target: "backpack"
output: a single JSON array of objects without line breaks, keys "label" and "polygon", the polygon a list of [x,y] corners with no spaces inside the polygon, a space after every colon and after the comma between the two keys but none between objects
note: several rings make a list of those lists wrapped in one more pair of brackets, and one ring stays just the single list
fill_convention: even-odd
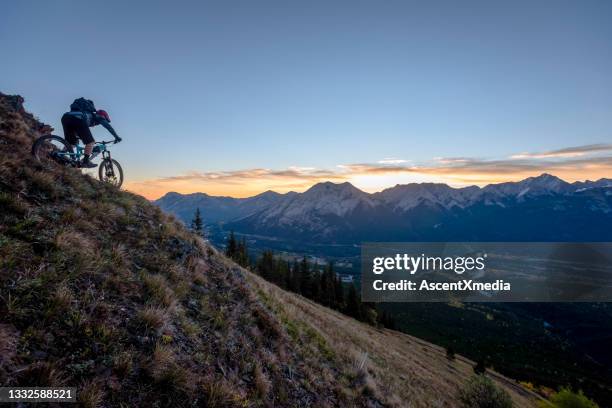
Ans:
[{"label": "backpack", "polygon": [[94,105],[93,101],[81,97],[74,100],[74,101],[70,106],[70,110],[73,111],[79,111],[85,113],[92,113],[96,112],[96,109]]}]

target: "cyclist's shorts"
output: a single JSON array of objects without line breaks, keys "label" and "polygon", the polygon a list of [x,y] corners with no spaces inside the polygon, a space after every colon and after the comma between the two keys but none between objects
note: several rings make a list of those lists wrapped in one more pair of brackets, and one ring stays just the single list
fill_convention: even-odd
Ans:
[{"label": "cyclist's shorts", "polygon": [[63,128],[64,133],[64,137],[68,143],[72,145],[76,145],[79,139],[85,144],[93,143],[95,141],[91,132],[85,121],[77,116],[66,113],[62,117],[61,121]]}]

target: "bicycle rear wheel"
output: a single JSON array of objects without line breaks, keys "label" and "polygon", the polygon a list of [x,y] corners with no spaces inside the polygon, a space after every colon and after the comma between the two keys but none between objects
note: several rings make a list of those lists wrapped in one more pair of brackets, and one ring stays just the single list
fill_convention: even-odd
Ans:
[{"label": "bicycle rear wheel", "polygon": [[116,160],[107,158],[102,161],[99,166],[99,177],[100,181],[108,183],[117,187],[118,188],[122,185],[123,181],[123,173],[122,169],[120,165]]},{"label": "bicycle rear wheel", "polygon": [[61,164],[67,165],[72,164],[72,156],[73,150],[72,146],[59,136],[51,135],[45,135],[36,140],[32,147],[32,153],[35,158],[40,161],[48,160],[52,160]]}]

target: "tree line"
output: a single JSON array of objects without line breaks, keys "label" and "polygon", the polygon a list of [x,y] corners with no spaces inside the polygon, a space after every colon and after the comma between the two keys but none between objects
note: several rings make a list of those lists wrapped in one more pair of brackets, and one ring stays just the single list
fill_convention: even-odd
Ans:
[{"label": "tree line", "polygon": [[[266,250],[252,263],[245,238],[237,239],[233,231],[231,231],[226,241],[225,255],[243,267],[255,272],[265,279],[285,289],[303,296],[325,306],[372,325],[381,325],[388,328],[395,329],[395,322],[391,315],[385,311],[380,312],[374,303],[362,302],[354,283],[344,284],[339,275],[334,271],[333,262],[321,268],[304,257],[300,260],[289,261],[282,259],[281,255],[276,255],[270,250]],[[200,210],[197,208],[191,224],[192,231],[200,236],[204,236],[203,223]]]},{"label": "tree line", "polygon": [[395,323],[392,317],[385,311],[380,312],[374,303],[362,302],[354,283],[344,284],[339,276],[335,271],[332,262],[323,267],[311,262],[305,257],[291,261],[283,259],[280,255],[276,255],[270,250],[265,250],[252,264],[245,238],[238,240],[232,230],[228,237],[226,245],[225,255],[232,259],[240,265],[253,271],[268,281],[273,283],[282,288],[301,295],[325,306],[372,325],[381,325],[388,328],[395,328]]}]

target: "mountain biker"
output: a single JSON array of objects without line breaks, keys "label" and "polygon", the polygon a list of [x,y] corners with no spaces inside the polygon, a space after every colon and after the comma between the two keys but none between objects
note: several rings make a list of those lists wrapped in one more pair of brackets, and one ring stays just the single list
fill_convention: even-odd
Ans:
[{"label": "mountain biker", "polygon": [[122,140],[117,134],[110,124],[110,118],[107,112],[103,110],[96,110],[93,101],[83,98],[78,98],[71,104],[69,113],[68,111],[62,116],[61,121],[63,128],[65,140],[73,146],[77,144],[79,138],[85,144],[84,157],[80,165],[81,167],[90,168],[98,166],[90,161],[95,142],[94,138],[89,128],[97,125],[101,125],[109,131],[114,137],[116,143]]}]

